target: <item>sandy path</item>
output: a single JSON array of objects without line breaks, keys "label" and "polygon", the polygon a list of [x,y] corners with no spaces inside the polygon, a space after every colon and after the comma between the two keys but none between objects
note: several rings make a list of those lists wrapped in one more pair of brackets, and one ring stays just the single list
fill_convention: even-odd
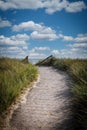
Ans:
[{"label": "sandy path", "polygon": [[39,68],[40,74],[40,81],[41,82],[37,83],[36,87],[31,90],[28,95],[26,104],[22,103],[19,106],[14,112],[11,121],[10,119],[11,130],[50,130],[71,130],[71,128],[70,128],[72,123],[70,118],[70,112],[71,96],[69,88],[70,86],[68,82],[68,77],[66,74],[59,72],[58,72],[50,67],[41,67]]}]

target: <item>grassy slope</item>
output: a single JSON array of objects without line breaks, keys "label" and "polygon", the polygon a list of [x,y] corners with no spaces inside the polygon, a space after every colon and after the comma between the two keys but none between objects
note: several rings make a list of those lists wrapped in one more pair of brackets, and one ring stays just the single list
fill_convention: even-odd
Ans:
[{"label": "grassy slope", "polygon": [[78,129],[79,130],[87,130],[87,60],[83,60],[75,59],[77,60],[65,59],[59,59],[53,58],[50,60],[48,60],[43,63],[44,64],[39,64],[39,63],[36,65],[50,65],[56,68],[57,69],[58,69],[68,72],[68,74],[72,77],[73,81],[73,85],[72,90],[74,97],[74,103],[73,103],[74,105],[73,110],[75,122],[75,126],[74,126],[76,130]]},{"label": "grassy slope", "polygon": [[14,59],[4,58],[0,58],[0,113],[1,113],[8,108],[10,104],[11,106],[11,104],[20,93],[22,89],[32,82],[34,80],[37,78],[37,72],[38,74],[36,67],[29,63],[25,63],[22,61],[21,61]]}]

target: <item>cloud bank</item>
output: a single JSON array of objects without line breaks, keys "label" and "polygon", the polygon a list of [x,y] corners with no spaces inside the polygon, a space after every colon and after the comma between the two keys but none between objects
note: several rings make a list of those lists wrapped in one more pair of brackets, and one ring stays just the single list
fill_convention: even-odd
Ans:
[{"label": "cloud bank", "polygon": [[84,1],[80,0],[82,1],[70,2],[67,0],[37,0],[37,3],[36,0],[25,0],[27,1],[23,0],[5,0],[7,1],[0,0],[0,8],[1,10],[16,9],[34,9],[34,10],[38,9],[42,9],[44,8],[46,13],[49,14],[53,14],[55,12],[63,10],[63,9],[67,12],[73,13],[80,12],[85,9],[87,8],[86,3],[85,5]]},{"label": "cloud bank", "polygon": [[56,31],[51,28],[52,27],[48,27],[44,25],[43,26],[40,22],[39,24],[34,22],[35,21],[26,21],[28,22],[23,22],[18,25],[14,25],[12,29],[12,30],[16,32],[23,31],[32,31],[31,35],[30,33],[30,38],[36,40],[49,40],[49,41],[57,39],[59,37],[56,35]]}]

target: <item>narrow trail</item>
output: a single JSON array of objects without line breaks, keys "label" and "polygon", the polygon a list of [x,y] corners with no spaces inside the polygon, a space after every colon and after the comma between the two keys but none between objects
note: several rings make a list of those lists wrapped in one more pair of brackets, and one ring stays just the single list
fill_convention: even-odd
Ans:
[{"label": "narrow trail", "polygon": [[40,80],[37,84],[35,88],[34,88],[28,93],[27,98],[26,104],[22,103],[19,106],[14,112],[10,121],[11,130],[72,130],[71,125],[72,124],[71,119],[71,114],[70,110],[71,102],[71,95],[69,87],[69,80],[68,76],[64,73],[56,71],[57,70],[50,68],[52,67],[39,67],[40,75]]}]

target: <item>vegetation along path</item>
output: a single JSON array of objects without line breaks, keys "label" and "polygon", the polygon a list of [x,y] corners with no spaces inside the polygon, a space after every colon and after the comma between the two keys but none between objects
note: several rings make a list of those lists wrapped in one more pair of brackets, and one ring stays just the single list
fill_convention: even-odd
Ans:
[{"label": "vegetation along path", "polygon": [[17,109],[14,112],[10,121],[10,125],[12,130],[14,129],[15,130],[70,130],[72,129],[71,114],[70,110],[71,102],[71,98],[72,100],[69,87],[70,89],[69,79],[67,75],[63,72],[58,71],[50,67],[39,67],[40,75],[40,80],[34,88],[29,92],[27,96],[27,100],[25,104],[23,103],[21,103]]}]

